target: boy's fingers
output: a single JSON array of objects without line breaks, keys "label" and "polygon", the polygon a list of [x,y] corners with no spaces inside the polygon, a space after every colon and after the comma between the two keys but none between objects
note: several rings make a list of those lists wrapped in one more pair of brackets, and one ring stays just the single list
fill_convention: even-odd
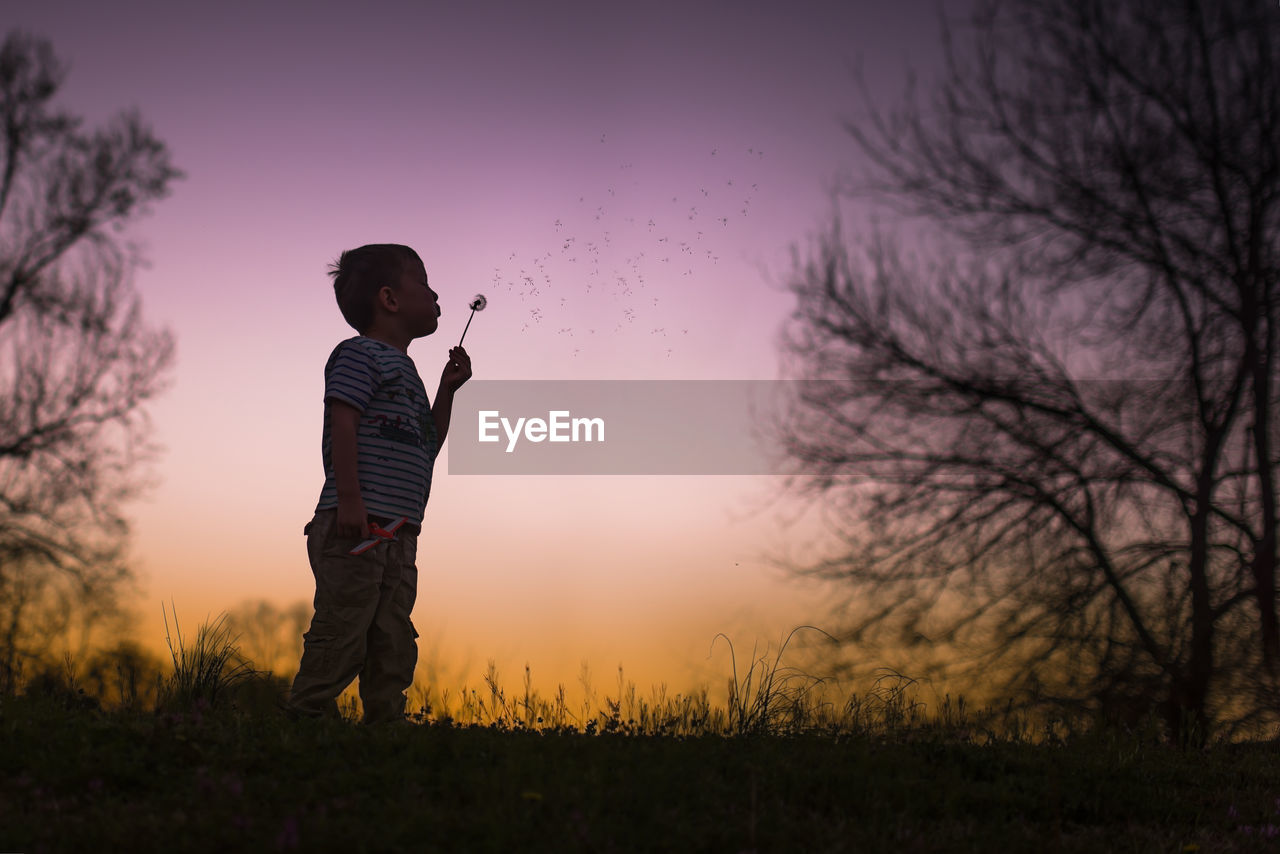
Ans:
[{"label": "boy's fingers", "polygon": [[364,539],[369,538],[370,530],[367,520],[358,523],[353,521],[339,522],[336,526],[336,531],[339,536],[346,537],[354,537],[359,536]]}]

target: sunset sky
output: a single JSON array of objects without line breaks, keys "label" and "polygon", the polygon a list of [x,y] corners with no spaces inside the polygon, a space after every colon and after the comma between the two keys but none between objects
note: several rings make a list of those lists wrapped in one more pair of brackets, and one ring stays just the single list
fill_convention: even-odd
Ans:
[{"label": "sunset sky", "polygon": [[[129,230],[150,263],[135,276],[148,318],[174,331],[179,351],[171,390],[150,409],[163,451],[154,469],[159,486],[129,510],[142,583],[138,637],[152,646],[162,642],[161,603],[172,601],[188,626],[248,599],[309,600],[313,590],[302,534],[321,488],[322,367],[334,344],[353,333],[338,314],[326,268],[342,250],[370,242],[402,242],[419,250],[443,309],[439,334],[413,343],[410,351],[431,393],[476,292],[490,299],[465,338],[477,379],[778,379],[776,339],[793,301],[783,288],[792,250],[827,223],[831,178],[861,165],[842,123],[860,109],[850,64],[857,59],[881,104],[900,96],[910,67],[927,76],[938,66],[937,2],[543,3],[75,3],[50,0],[8,8],[7,25],[49,38],[70,72],[57,103],[93,123],[135,106],[168,147],[186,179]],[[824,593],[784,579],[766,559],[814,539],[816,524],[781,495],[778,478],[736,476],[450,476],[447,447],[436,473],[418,556],[420,644],[473,681],[490,658],[512,678],[529,663],[536,685],[575,684],[582,661],[608,686],[620,663],[639,686],[721,681],[728,671],[722,649],[708,660],[711,639],[722,630],[743,645],[774,640],[801,621],[825,624]]]}]

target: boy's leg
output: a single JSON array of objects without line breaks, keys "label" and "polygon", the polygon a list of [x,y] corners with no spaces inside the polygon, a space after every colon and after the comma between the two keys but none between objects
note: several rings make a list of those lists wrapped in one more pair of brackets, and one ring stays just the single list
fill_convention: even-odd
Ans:
[{"label": "boy's leg", "polygon": [[317,512],[308,530],[307,550],[316,583],[315,612],[308,631],[304,635],[304,649],[289,701],[289,708],[297,714],[314,717],[337,713],[336,698],[359,673],[366,656],[366,636],[378,607],[383,566],[377,548],[357,557],[347,554],[356,541],[333,535],[336,510]]},{"label": "boy's leg", "polygon": [[365,665],[359,676],[359,690],[363,706],[365,723],[378,723],[403,719],[406,697],[404,693],[412,683],[417,659],[417,635],[410,618],[416,595],[417,582],[416,553],[417,535],[402,531],[396,541],[375,547],[374,551],[386,550],[387,557],[377,609],[367,633],[367,651]]}]

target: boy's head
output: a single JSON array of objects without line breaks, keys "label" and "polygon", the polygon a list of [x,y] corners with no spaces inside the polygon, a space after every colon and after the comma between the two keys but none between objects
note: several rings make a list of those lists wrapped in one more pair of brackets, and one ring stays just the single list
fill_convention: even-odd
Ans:
[{"label": "boy's head", "polygon": [[382,293],[384,288],[389,288],[393,294],[403,294],[403,288],[419,286],[425,287],[433,302],[436,294],[427,285],[424,265],[418,254],[410,247],[398,244],[371,244],[343,252],[336,263],[332,264],[329,273],[333,277],[336,300],[344,318],[358,332],[363,334],[369,330],[375,319],[378,309],[389,298]]}]

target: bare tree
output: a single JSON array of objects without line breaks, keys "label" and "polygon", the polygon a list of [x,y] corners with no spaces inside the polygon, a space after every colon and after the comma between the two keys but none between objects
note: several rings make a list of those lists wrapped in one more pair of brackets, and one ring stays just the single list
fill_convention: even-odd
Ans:
[{"label": "bare tree", "polygon": [[1276,595],[1277,339],[1280,328],[1276,244],[1280,196],[1280,8],[1250,0],[1132,0],[1012,0],[982,7],[962,30],[944,26],[948,74],[924,108],[911,91],[898,107],[847,125],[870,170],[841,189],[851,197],[886,202],[922,228],[919,246],[948,248],[931,262],[909,259],[884,238],[854,252],[839,223],[797,264],[792,286],[799,304],[783,345],[802,377],[836,380],[808,387],[783,431],[788,452],[817,474],[803,483],[834,510],[848,548],[798,570],[847,585],[848,638],[956,652],[1004,689],[1110,714],[1160,712],[1176,738],[1203,736],[1215,722],[1274,720],[1280,640]]},{"label": "bare tree", "polygon": [[150,450],[143,405],[160,391],[174,349],[170,333],[147,328],[129,281],[137,256],[116,234],[151,201],[163,197],[179,173],[170,166],[168,152],[134,113],[122,113],[97,130],[81,130],[81,121],[51,107],[65,73],[48,42],[14,32],[0,46],[0,620],[0,688],[11,688],[23,660],[39,655],[47,639],[66,629],[71,614],[90,618],[117,612],[121,592],[133,576],[122,556],[127,530],[120,506],[142,486],[138,467]]}]

